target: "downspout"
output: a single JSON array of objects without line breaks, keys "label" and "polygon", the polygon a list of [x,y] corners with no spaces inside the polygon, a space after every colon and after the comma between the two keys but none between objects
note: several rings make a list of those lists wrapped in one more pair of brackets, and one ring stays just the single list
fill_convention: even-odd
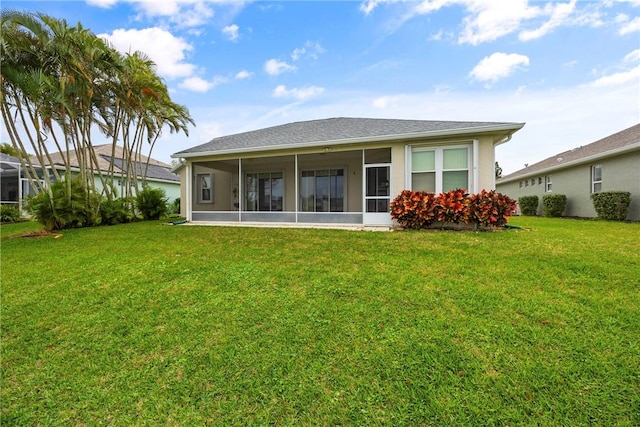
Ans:
[{"label": "downspout", "polygon": [[[511,133],[505,138],[503,140],[496,143],[495,141],[494,144],[494,167],[495,169],[495,146],[503,144],[509,142],[512,138],[513,134]],[[493,188],[495,191],[496,187],[496,180],[495,171],[494,169],[493,177]]]}]

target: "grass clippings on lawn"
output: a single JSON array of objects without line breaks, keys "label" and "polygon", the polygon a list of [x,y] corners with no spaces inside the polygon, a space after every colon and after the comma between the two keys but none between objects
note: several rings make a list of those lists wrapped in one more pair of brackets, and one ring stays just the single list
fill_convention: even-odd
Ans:
[{"label": "grass clippings on lawn", "polygon": [[3,425],[75,424],[80,425],[265,425],[640,425],[640,224],[541,218],[512,218],[511,223],[527,229],[489,233],[461,232],[403,232],[377,233],[334,230],[163,226],[158,221],[64,231],[64,239],[5,239],[28,230],[25,225],[2,226],[1,415]]}]

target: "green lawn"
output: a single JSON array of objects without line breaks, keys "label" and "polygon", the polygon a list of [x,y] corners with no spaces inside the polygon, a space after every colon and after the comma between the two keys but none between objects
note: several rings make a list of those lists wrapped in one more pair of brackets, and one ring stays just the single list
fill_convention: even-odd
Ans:
[{"label": "green lawn", "polygon": [[1,425],[17,425],[405,425],[640,425],[640,224],[523,217],[509,221],[525,229],[489,233],[429,231],[380,233],[331,230],[164,226],[156,222],[63,231],[63,237],[15,238],[10,236],[37,228],[33,224],[3,225],[1,247]]}]

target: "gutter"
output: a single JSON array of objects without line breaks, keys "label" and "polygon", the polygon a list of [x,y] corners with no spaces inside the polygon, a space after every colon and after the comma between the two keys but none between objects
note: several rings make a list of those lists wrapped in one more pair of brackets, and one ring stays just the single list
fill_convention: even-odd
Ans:
[{"label": "gutter", "polygon": [[326,141],[317,141],[254,147],[235,148],[222,150],[194,152],[190,153],[184,152],[175,153],[170,156],[173,158],[188,158],[208,156],[215,156],[233,154],[273,151],[288,149],[295,149],[319,147],[326,147],[373,142],[395,141],[407,139],[414,139],[444,136],[455,136],[482,133],[501,131],[511,131],[509,138],[514,133],[525,125],[525,123],[516,123],[507,125],[489,126],[457,129],[453,130],[443,130],[415,133],[386,135],[370,137],[350,138]]},{"label": "gutter", "polygon": [[566,167],[575,166],[595,160],[603,159],[630,152],[640,149],[640,141],[629,145],[608,151],[595,154],[563,163],[553,166],[541,169],[533,170],[530,172],[524,173],[516,176],[503,178],[496,182],[496,184],[503,184],[538,175],[543,174],[565,168]]}]

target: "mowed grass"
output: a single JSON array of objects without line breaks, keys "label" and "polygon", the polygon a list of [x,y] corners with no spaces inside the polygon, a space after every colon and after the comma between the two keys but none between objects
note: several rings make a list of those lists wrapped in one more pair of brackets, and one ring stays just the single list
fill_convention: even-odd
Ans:
[{"label": "mowed grass", "polygon": [[431,425],[640,425],[640,224],[523,217],[509,221],[525,229],[487,233],[434,231],[377,233],[334,230],[165,226],[155,222],[63,231],[63,237],[15,238],[8,237],[37,227],[32,224],[2,225],[1,258],[2,299],[1,304],[1,425]]}]

